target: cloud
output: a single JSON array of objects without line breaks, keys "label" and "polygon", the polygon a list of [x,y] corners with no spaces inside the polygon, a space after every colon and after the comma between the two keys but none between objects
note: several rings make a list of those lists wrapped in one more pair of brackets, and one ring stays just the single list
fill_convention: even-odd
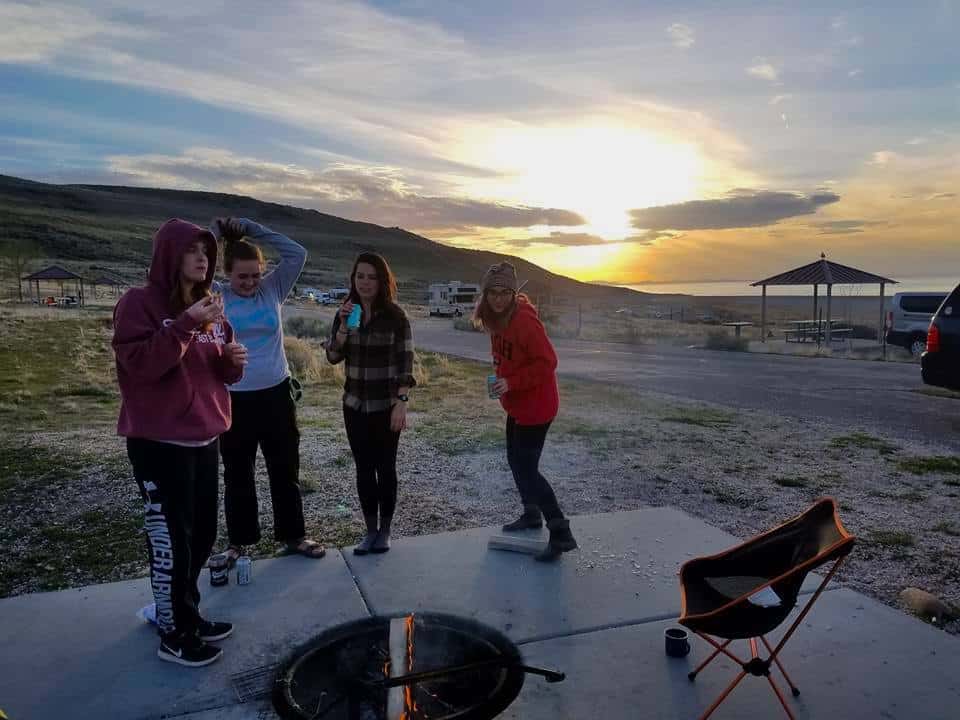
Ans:
[{"label": "cloud", "polygon": [[775,106],[792,98],[792,94],[778,94],[771,98],[769,104]]},{"label": "cloud", "polygon": [[557,231],[552,231],[549,236],[544,236],[524,238],[512,238],[508,241],[510,245],[519,248],[524,248],[536,245],[549,245],[563,247],[601,246],[618,244],[649,245],[658,239],[676,237],[678,233],[666,231],[650,231],[618,239],[606,239],[600,236],[588,233],[568,233]]},{"label": "cloud", "polygon": [[57,5],[5,2],[0,4],[0,63],[24,64],[45,62],[74,47],[85,47],[93,38],[140,39],[150,36],[148,32],[140,28],[99,18],[88,10]]},{"label": "cloud", "polygon": [[774,82],[778,80],[779,74],[778,70],[769,62],[763,58],[756,58],[753,65],[746,68],[746,71],[749,75]]},{"label": "cloud", "polygon": [[200,189],[251,195],[261,198],[300,205],[335,214],[382,224],[420,230],[457,227],[522,228],[537,226],[576,226],[586,224],[584,218],[570,210],[507,204],[454,196],[437,196],[424,193],[400,171],[391,167],[333,163],[319,171],[295,165],[263,161],[257,158],[237,156],[225,151],[207,148],[191,148],[178,155],[113,156],[108,159],[111,172],[138,184],[186,189]]},{"label": "cloud", "polygon": [[914,137],[908,140],[907,140],[905,144],[915,146],[926,144],[928,142],[927,138],[921,137]]},{"label": "cloud", "polygon": [[836,221],[827,221],[813,224],[819,231],[818,235],[838,235],[862,233],[866,227],[879,226],[888,224],[882,221],[850,220],[838,220]]},{"label": "cloud", "polygon": [[666,30],[671,39],[674,46],[678,48],[686,49],[693,46],[695,42],[695,34],[694,29],[689,26],[682,23],[672,23]]},{"label": "cloud", "polygon": [[815,213],[819,207],[839,201],[840,196],[830,191],[820,191],[808,195],[779,191],[734,190],[726,197],[720,199],[691,201],[677,204],[630,210],[632,225],[637,228],[664,230],[725,229],[767,226],[787,218]]},{"label": "cloud", "polygon": [[847,73],[850,78],[856,77],[862,74],[862,69],[857,68],[858,69],[856,69],[851,70]]}]

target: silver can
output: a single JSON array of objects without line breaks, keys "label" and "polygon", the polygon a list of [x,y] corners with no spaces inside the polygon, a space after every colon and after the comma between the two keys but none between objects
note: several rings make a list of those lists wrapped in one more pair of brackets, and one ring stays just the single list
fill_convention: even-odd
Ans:
[{"label": "silver can", "polygon": [[248,556],[244,555],[237,558],[236,564],[237,578],[237,585],[245,585],[250,583],[252,578],[252,559]]}]

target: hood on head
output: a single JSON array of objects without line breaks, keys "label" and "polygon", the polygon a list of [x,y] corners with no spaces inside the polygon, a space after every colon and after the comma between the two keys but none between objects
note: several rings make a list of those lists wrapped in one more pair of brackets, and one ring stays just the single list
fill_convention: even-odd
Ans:
[{"label": "hood on head", "polygon": [[205,282],[208,286],[212,282],[216,269],[218,251],[215,237],[209,230],[180,219],[171,219],[164,223],[156,232],[153,239],[153,253],[148,277],[150,285],[166,293],[172,292],[179,275],[183,256],[189,247],[198,240],[205,240],[208,265]]}]

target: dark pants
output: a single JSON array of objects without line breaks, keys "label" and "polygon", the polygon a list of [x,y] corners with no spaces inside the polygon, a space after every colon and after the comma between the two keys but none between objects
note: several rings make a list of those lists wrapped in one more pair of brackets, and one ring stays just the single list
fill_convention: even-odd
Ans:
[{"label": "dark pants", "polygon": [[216,441],[200,448],[186,447],[143,439],[127,438],[128,455],[145,504],[145,527],[153,593],[157,608],[157,620],[161,634],[195,632],[200,619],[198,578],[211,552],[217,533],[218,487],[218,454]]},{"label": "dark pants", "polygon": [[564,517],[552,488],[537,468],[551,422],[541,425],[518,425],[514,418],[507,416],[506,432],[507,458],[523,505],[538,505],[547,521]]},{"label": "dark pants", "polygon": [[396,460],[400,433],[390,430],[390,410],[379,412],[363,413],[344,406],[344,416],[347,435],[356,466],[358,495],[364,516],[376,515],[378,511],[381,518],[392,518],[396,506],[397,484]]},{"label": "dark pants", "polygon": [[224,504],[229,541],[236,545],[256,544],[261,537],[255,478],[256,453],[259,447],[262,451],[268,473],[274,516],[274,536],[277,541],[291,542],[303,539],[305,532],[299,474],[299,432],[296,420],[296,407],[290,392],[289,379],[273,387],[255,391],[231,392],[232,426],[221,438],[220,448],[224,466]]}]

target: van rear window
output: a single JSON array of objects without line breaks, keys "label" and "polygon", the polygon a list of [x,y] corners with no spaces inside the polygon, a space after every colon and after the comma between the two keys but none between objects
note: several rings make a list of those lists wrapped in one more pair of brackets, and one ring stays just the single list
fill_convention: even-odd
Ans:
[{"label": "van rear window", "polygon": [[934,296],[926,296],[902,297],[900,303],[901,307],[904,312],[922,313],[930,315],[934,314],[943,302],[945,295],[940,295]]}]

